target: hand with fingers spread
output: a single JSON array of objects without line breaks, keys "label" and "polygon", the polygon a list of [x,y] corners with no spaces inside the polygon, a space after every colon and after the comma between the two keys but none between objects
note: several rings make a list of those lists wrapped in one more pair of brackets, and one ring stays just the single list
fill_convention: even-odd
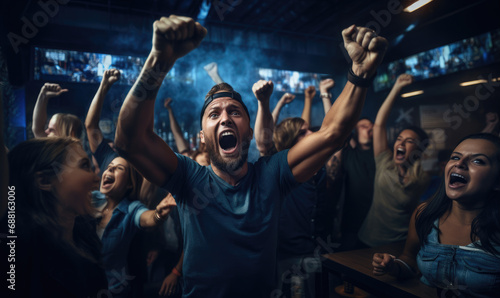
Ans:
[{"label": "hand with fingers spread", "polygon": [[373,76],[377,67],[381,62],[388,46],[388,41],[384,38],[379,36],[371,29],[363,27],[359,27],[352,25],[342,31],[342,34],[345,48],[353,63],[352,68],[353,71],[356,76],[364,78],[369,78]]},{"label": "hand with fingers spread", "polygon": [[119,70],[115,69],[108,69],[110,70],[106,70],[103,75],[102,81],[101,83],[106,85],[109,86],[113,85],[115,83],[120,80],[121,76],[121,72]]},{"label": "hand with fingers spread", "polygon": [[269,100],[273,91],[274,86],[272,81],[259,80],[259,81],[254,84],[252,88],[252,90],[256,98],[261,102],[269,102]]},{"label": "hand with fingers spread", "polygon": [[49,98],[55,97],[61,95],[61,94],[70,91],[67,89],[62,89],[59,84],[47,83],[46,82],[42,88],[41,87],[40,95],[43,96],[48,99]]},{"label": "hand with fingers spread", "polygon": [[153,47],[152,52],[156,53],[163,57],[170,59],[174,61],[182,57],[197,47],[201,42],[207,33],[207,29],[203,27],[200,23],[196,22],[191,18],[182,16],[171,15],[170,17],[162,17],[161,19],[154,22]]},{"label": "hand with fingers spread", "polygon": [[374,253],[372,262],[373,268],[373,274],[376,275],[383,275],[387,273],[391,273],[393,270],[395,265],[394,264],[395,256],[391,255],[387,253]]}]

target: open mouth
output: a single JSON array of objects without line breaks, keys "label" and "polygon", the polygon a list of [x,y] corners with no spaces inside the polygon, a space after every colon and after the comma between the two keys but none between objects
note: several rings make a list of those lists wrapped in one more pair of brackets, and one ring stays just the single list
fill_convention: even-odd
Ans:
[{"label": "open mouth", "polygon": [[236,149],[237,143],[237,139],[234,133],[230,131],[224,131],[226,132],[222,132],[219,138],[219,144],[222,150],[227,152],[228,151],[232,151]]},{"label": "open mouth", "polygon": [[455,173],[451,173],[449,183],[450,186],[455,188],[457,187],[461,187],[467,184],[467,179],[465,176]]},{"label": "open mouth", "polygon": [[105,176],[103,179],[102,186],[103,187],[105,188],[113,184],[115,180],[114,177],[109,176]]},{"label": "open mouth", "polygon": [[397,160],[401,160],[405,158],[405,154],[406,152],[404,148],[397,148],[396,154],[396,158]]}]

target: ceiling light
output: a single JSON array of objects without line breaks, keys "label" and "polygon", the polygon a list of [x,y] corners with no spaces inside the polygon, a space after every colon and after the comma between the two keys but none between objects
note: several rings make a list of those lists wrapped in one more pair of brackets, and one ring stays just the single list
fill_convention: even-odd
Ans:
[{"label": "ceiling light", "polygon": [[431,2],[433,0],[420,0],[412,4],[403,10],[410,13],[414,11]]},{"label": "ceiling light", "polygon": [[402,94],[401,97],[405,98],[414,96],[419,95],[424,93],[424,91],[422,90],[418,90],[416,91],[415,91],[407,93]]},{"label": "ceiling light", "polygon": [[469,86],[478,84],[487,83],[487,80],[483,79],[479,79],[481,80],[476,80],[464,82],[460,83],[460,86],[465,87],[465,86]]}]

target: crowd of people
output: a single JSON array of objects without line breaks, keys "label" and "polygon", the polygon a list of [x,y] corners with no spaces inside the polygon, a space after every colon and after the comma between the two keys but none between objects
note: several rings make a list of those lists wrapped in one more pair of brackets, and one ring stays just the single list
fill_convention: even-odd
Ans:
[{"label": "crowd of people", "polygon": [[[466,136],[453,148],[442,173],[442,182],[433,196],[422,203],[421,198],[429,184],[429,177],[422,167],[422,155],[430,142],[425,131],[414,125],[400,131],[393,146],[389,144],[386,126],[390,112],[403,87],[413,83],[412,75],[400,75],[373,122],[361,115],[367,92],[389,43],[370,29],[352,25],[342,31],[344,46],[352,61],[343,90],[333,104],[331,91],[336,82],[325,78],[318,84],[325,115],[321,127],[311,127],[311,107],[316,96],[315,87],[305,88],[303,115],[278,121],[281,108],[295,99],[293,94],[285,93],[271,113],[269,103],[275,86],[272,81],[260,80],[251,87],[259,106],[256,115],[250,114],[240,94],[228,83],[218,83],[207,92],[200,116],[200,147],[194,152],[176,120],[170,98],[164,99],[177,153],[154,132],[155,101],[162,81],[178,59],[196,49],[208,31],[190,18],[171,15],[154,22],[152,49],[137,80],[126,97],[120,111],[114,140],[105,139],[98,125],[106,93],[122,78],[119,70],[105,70],[84,122],[71,114],[54,114],[46,126],[48,100],[67,91],[57,84],[47,83],[42,87],[33,112],[33,139],[20,143],[6,154],[3,142],[0,159],[8,159],[8,175],[2,175],[2,184],[16,187],[17,259],[17,292],[26,297],[289,297],[300,287],[302,297],[315,297],[314,274],[321,271],[321,255],[329,251],[331,241],[338,241],[337,250],[352,250],[406,241],[404,252],[397,257],[381,251],[373,256],[373,275],[389,274],[400,279],[420,277],[422,282],[442,290],[452,288],[464,296],[493,297],[500,292],[500,148],[498,113],[487,114],[488,124],[482,133]],[[254,137],[261,156],[255,163],[247,162],[249,146]],[[82,146],[84,131],[92,154],[88,156]]]}]

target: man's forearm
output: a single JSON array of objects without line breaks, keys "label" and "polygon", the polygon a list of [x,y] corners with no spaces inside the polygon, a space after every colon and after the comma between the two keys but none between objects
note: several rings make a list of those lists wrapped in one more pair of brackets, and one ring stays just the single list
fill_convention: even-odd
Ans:
[{"label": "man's forearm", "polygon": [[272,139],[274,127],[274,123],[273,116],[270,111],[269,103],[263,103],[259,100],[257,114],[255,124],[255,133],[256,143],[258,150],[262,153],[266,152],[272,145]]},{"label": "man's forearm", "polygon": [[118,147],[125,146],[133,146],[139,136],[143,136],[147,131],[153,131],[154,123],[154,107],[156,96],[163,80],[167,73],[172,67],[175,61],[171,61],[152,52],[147,59],[139,77],[127,96],[120,111],[115,140]]}]

